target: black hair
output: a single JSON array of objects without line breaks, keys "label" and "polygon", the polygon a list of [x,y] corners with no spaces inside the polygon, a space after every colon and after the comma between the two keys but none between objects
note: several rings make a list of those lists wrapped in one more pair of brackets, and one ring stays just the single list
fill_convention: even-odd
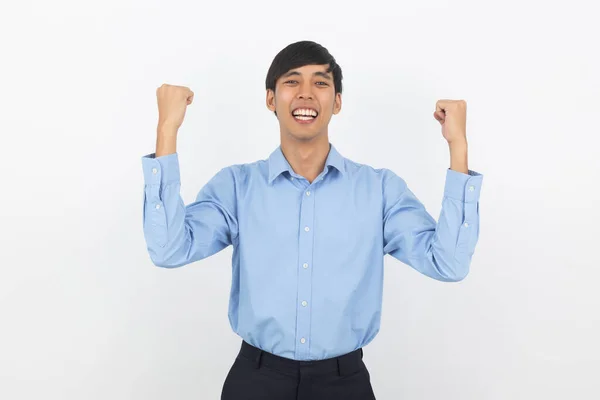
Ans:
[{"label": "black hair", "polygon": [[342,93],[342,81],[343,77],[341,68],[337,63],[335,59],[324,46],[312,41],[298,41],[287,46],[280,51],[274,58],[266,76],[265,83],[266,88],[275,91],[276,82],[285,73],[292,69],[301,67],[307,65],[321,65],[328,64],[327,72],[331,72],[333,77],[335,93]]}]

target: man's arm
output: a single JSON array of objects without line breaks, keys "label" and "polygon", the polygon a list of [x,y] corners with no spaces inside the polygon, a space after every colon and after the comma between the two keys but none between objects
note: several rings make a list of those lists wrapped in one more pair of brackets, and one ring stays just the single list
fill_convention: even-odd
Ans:
[{"label": "man's arm", "polygon": [[238,233],[238,227],[236,214],[235,171],[233,167],[223,168],[199,191],[195,202],[186,206],[180,194],[181,185],[178,155],[176,151],[176,142],[178,130],[183,122],[187,106],[193,102],[194,93],[187,87],[164,84],[156,90],[159,113],[159,118],[155,153],[142,156],[142,162],[144,181],[143,228],[149,254],[155,265],[168,268],[179,267],[212,255],[232,244]]},{"label": "man's arm", "polygon": [[469,271],[471,259],[479,236],[479,199],[483,175],[468,169],[468,158],[466,134],[466,102],[462,100],[444,100],[438,100],[433,116],[441,124],[443,137],[448,141],[451,167],[447,170],[442,209],[437,223],[427,211],[424,206],[408,188],[405,182],[391,171],[384,178],[383,192],[384,196],[384,253],[389,254],[424,274],[440,281],[459,281],[465,278]]},{"label": "man's arm", "polygon": [[448,168],[446,175],[446,180],[441,212],[437,223],[409,188],[404,180],[391,171],[386,170],[383,192],[384,254],[389,254],[425,275],[440,281],[453,282],[462,280],[467,276],[479,234],[479,198],[483,175],[471,170],[466,174]]},{"label": "man's arm", "polygon": [[194,202],[186,206],[180,194],[180,175],[178,153],[173,153],[159,157],[154,153],[142,157],[144,177],[143,229],[147,245],[147,249],[153,263],[157,266],[169,268],[179,267],[210,256],[232,244],[238,233],[235,190],[235,176],[233,167],[224,168],[214,175],[199,192]]}]

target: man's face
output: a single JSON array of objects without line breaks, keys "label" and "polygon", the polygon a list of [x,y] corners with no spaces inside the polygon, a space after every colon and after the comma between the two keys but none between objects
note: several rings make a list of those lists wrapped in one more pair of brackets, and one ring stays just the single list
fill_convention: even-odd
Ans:
[{"label": "man's face", "polygon": [[276,111],[279,120],[281,132],[291,136],[298,140],[308,141],[319,135],[327,133],[327,128],[332,115],[339,113],[341,109],[341,94],[336,94],[335,91],[332,73],[326,71],[328,64],[323,65],[308,65],[290,70],[277,80],[275,92],[267,89],[267,106],[270,111]]}]

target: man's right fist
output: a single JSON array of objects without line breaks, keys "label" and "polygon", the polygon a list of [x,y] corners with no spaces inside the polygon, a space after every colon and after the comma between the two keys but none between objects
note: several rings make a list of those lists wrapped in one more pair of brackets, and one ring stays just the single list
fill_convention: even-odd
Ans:
[{"label": "man's right fist", "polygon": [[164,127],[176,130],[177,131],[183,122],[187,106],[191,104],[193,100],[194,94],[188,87],[163,84],[156,90],[159,114],[159,127]]}]

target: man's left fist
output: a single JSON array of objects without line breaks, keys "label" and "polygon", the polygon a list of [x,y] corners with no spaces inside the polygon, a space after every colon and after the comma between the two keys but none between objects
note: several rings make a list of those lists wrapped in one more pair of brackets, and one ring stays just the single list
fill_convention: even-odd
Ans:
[{"label": "man's left fist", "polygon": [[436,106],[436,110],[434,113],[434,117],[442,126],[442,134],[449,144],[453,143],[466,142],[466,101],[462,100],[447,100],[445,99],[437,101]]}]

